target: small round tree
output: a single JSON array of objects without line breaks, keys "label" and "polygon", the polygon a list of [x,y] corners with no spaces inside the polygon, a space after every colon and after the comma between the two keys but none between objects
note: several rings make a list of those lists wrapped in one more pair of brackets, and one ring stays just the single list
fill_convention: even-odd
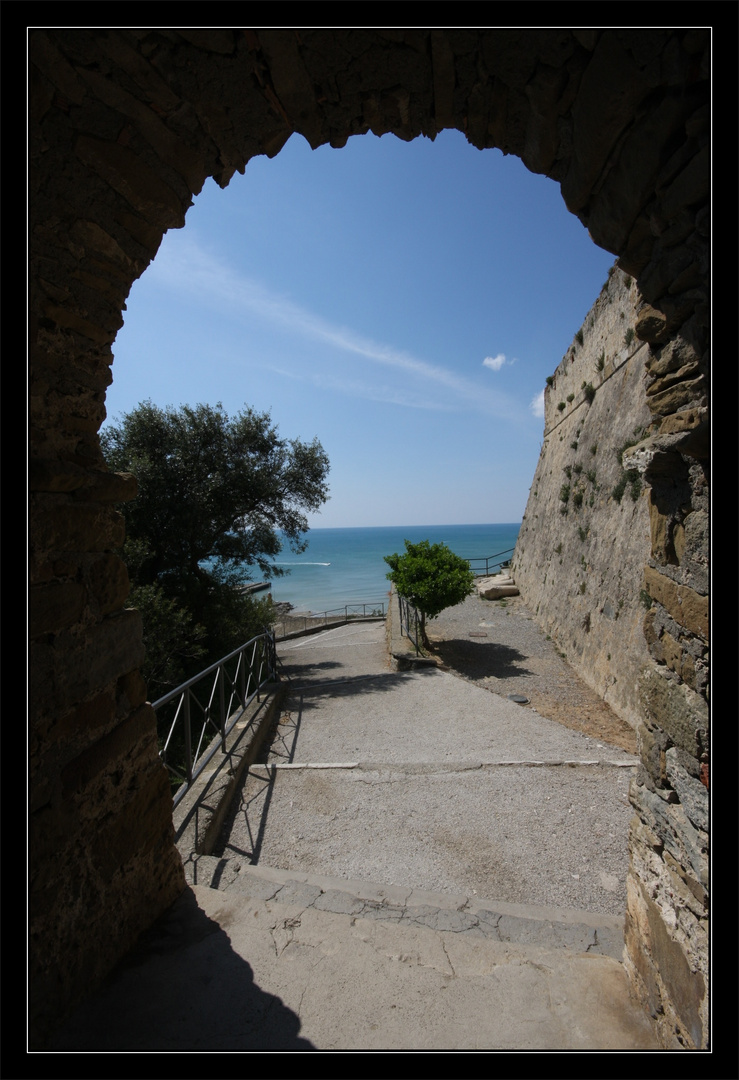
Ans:
[{"label": "small round tree", "polygon": [[393,554],[383,558],[392,570],[386,576],[395,586],[399,594],[409,601],[421,613],[421,631],[424,643],[428,644],[425,624],[426,618],[433,619],[448,607],[461,603],[474,589],[474,576],[468,561],[458,556],[442,543],[432,544],[427,540],[414,544],[405,540],[405,554]]}]

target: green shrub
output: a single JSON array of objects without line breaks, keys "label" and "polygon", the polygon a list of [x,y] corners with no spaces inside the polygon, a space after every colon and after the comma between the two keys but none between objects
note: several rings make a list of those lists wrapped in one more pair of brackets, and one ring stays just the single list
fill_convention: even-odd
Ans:
[{"label": "green shrub", "polygon": [[560,401],[557,406],[557,408],[560,412],[564,410],[566,408],[566,404],[564,401]]},{"label": "green shrub", "polygon": [[415,606],[421,614],[421,634],[426,645],[426,619],[434,619],[448,607],[457,605],[474,591],[474,575],[467,560],[458,556],[442,543],[431,544],[427,539],[414,544],[405,539],[405,553],[385,556],[384,560],[391,569],[386,576],[395,585],[397,592]]},{"label": "green shrub", "polygon": [[570,497],[571,488],[569,484],[563,484],[560,489],[559,498],[562,502],[566,504]]},{"label": "green shrub", "polygon": [[633,328],[629,327],[626,332],[624,338],[626,346],[630,346],[634,339],[634,332]]},{"label": "green shrub", "polygon": [[585,397],[589,404],[592,404],[596,393],[595,389],[591,383],[583,382],[582,387]]}]

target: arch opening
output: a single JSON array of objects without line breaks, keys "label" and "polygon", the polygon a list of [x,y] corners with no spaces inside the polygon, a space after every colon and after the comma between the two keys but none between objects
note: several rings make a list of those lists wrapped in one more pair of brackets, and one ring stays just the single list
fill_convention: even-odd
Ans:
[{"label": "arch opening", "polygon": [[[111,506],[125,498],[127,481],[104,474],[97,436],[109,374],[110,347],[131,282],[153,257],[164,230],[182,223],[185,208],[208,174],[223,184],[256,153],[275,154],[296,129],[313,145],[342,145],[358,131],[392,132],[406,139],[456,125],[477,147],[496,145],[560,182],[566,203],[638,281],[642,299],[635,332],[649,347],[646,396],[659,428],[629,459],[647,480],[668,471],[673,455],[688,463],[691,505],[674,513],[660,497],[650,507],[651,554],[643,575],[653,614],[644,628],[653,661],[642,687],[642,783],[632,797],[641,826],[633,835],[627,946],[635,985],[650,1009],[661,1016],[665,1045],[707,1045],[707,872],[697,803],[708,783],[707,717],[702,670],[707,634],[707,501],[703,465],[707,456],[708,101],[710,44],[706,31],[545,31],[533,37],[505,32],[365,32],[217,31],[36,31],[32,34],[33,118],[31,481],[32,662],[35,673],[31,739],[34,936],[34,1016],[41,1039],[60,1007],[56,970],[75,952],[64,983],[68,1001],[97,979],[181,888],[144,692],[135,672],[140,661],[140,626],[125,606],[126,580],[114,555],[121,524]],[[653,836],[661,846],[672,829],[679,839],[657,868],[647,853]],[[119,801],[119,817],[89,811]],[[124,827],[124,815],[143,824],[137,837]],[[668,897],[678,875],[679,918]],[[110,911],[124,912],[110,935]],[[676,803],[679,811],[667,821],[660,814]],[[327,43],[342,51],[327,61]]]}]

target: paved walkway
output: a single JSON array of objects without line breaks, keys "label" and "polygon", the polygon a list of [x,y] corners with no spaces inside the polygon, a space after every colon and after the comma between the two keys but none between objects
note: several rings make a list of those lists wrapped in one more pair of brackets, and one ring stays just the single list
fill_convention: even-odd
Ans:
[{"label": "paved walkway", "polygon": [[626,793],[637,759],[621,750],[599,742],[436,667],[398,672],[389,667],[384,624],[370,623],[343,627],[281,644],[279,652],[292,685],[266,765],[252,768],[219,853],[239,867],[257,863],[338,877],[488,897],[512,903],[550,905],[622,916],[626,906],[627,832],[631,812]]},{"label": "paved walkway", "polygon": [[292,685],[270,751],[261,766],[253,766],[219,852],[196,863],[197,880],[97,1000],[86,1005],[61,1035],[58,1048],[234,1050],[480,1050],[657,1048],[646,1017],[630,1000],[620,959],[626,866],[627,785],[636,761],[620,749],[600,743],[439,669],[397,672],[388,663],[383,624],[358,624],[280,645],[279,651]]}]

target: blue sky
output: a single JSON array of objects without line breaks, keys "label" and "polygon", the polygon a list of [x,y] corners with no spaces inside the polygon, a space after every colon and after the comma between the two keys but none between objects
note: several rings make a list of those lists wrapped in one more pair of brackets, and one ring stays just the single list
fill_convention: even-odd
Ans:
[{"label": "blue sky", "polygon": [[270,413],[284,438],[319,439],[331,459],[330,500],[310,521],[312,527],[520,522],[538,458],[543,432],[542,391],[604,283],[615,256],[596,247],[579,221],[566,210],[556,183],[528,172],[518,159],[472,148],[458,131],[445,131],[435,139],[404,143],[391,135],[354,137],[341,151],[326,146],[314,151],[296,134],[275,159],[257,158],[222,191],[210,180],[188,213],[186,227],[166,234],[156,258],[131,291],[114,349],[113,381],[105,402],[110,422],[148,398],[160,406],[221,402],[230,415],[247,406]]}]

